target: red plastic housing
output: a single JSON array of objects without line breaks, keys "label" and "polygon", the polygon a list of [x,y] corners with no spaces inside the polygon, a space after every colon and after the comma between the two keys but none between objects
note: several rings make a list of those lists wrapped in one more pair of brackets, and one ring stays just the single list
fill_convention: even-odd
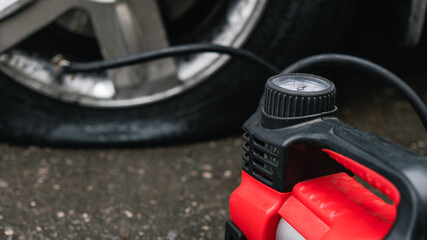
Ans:
[{"label": "red plastic housing", "polygon": [[276,231],[280,218],[278,212],[283,203],[290,195],[290,193],[281,193],[267,186],[250,176],[246,172],[242,171],[242,181],[240,185],[232,194],[229,201],[229,206],[231,219],[245,235],[248,240],[253,239],[275,239]]},{"label": "red plastic housing", "polygon": [[400,202],[400,194],[397,188],[388,180],[379,174],[366,167],[359,163],[349,158],[337,153],[327,149],[323,149],[322,151],[326,152],[331,158],[335,160],[349,170],[360,177],[374,187],[380,191],[388,196],[393,202],[397,206]]},{"label": "red plastic housing", "polygon": [[392,226],[396,216],[396,206],[388,204],[375,195],[345,173],[338,173],[302,182],[296,185],[292,191],[292,195],[282,206],[279,213],[291,226],[307,239],[331,240],[336,239],[380,239],[384,238]]},{"label": "red plastic housing", "polygon": [[400,201],[400,193],[392,183],[382,176],[368,168],[346,157],[332,151],[323,149],[332,158],[385,194],[392,200],[394,204],[389,204],[371,192],[351,177],[345,173],[338,173],[309,180],[296,184],[291,193],[281,193],[263,184],[242,170],[242,183],[233,193],[230,198],[230,209],[231,219],[243,232],[248,240],[255,239],[275,239],[278,223],[281,216],[306,239],[320,239],[324,240],[337,239],[381,239],[385,237],[394,223],[396,217],[397,207]]}]

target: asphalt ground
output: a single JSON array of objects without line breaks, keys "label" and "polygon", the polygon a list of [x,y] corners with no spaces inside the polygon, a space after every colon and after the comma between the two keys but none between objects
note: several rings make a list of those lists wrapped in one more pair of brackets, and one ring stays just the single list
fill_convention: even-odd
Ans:
[{"label": "asphalt ground", "polygon": [[[10,145],[6,143],[0,144],[0,239],[223,239],[225,221],[229,220],[228,209],[228,197],[240,182],[241,167],[242,141],[239,134],[221,139],[185,145],[112,149],[55,149],[47,147]],[[417,117],[409,105],[396,91],[364,76],[349,76],[346,72],[337,77],[339,117],[343,120],[421,155],[427,156],[427,135]],[[406,63],[406,67],[398,66],[394,67],[416,90],[427,103],[427,78],[422,67],[415,68]]]}]

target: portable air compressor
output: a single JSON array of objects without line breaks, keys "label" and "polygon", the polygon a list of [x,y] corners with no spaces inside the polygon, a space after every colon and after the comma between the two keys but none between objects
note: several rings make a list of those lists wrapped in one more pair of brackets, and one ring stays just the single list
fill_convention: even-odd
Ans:
[{"label": "portable air compressor", "polygon": [[297,73],[276,75],[267,80],[263,99],[257,111],[243,125],[244,132],[242,179],[240,186],[232,193],[229,202],[231,221],[226,223],[225,240],[304,239],[427,239],[427,159],[417,155],[349,125],[332,116],[337,109],[335,105],[336,90],[334,84],[327,79],[314,75]]}]

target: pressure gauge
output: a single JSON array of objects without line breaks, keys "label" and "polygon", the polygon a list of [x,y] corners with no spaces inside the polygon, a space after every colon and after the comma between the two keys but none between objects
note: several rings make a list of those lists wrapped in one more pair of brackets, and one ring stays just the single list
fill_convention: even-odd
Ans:
[{"label": "pressure gauge", "polygon": [[307,74],[296,74],[287,74],[272,76],[267,82],[265,92],[264,112],[269,115],[282,118],[289,118],[300,117],[318,114],[324,112],[329,112],[335,110],[335,102],[336,90],[334,84],[328,79],[318,76]]},{"label": "pressure gauge", "polygon": [[299,75],[295,75],[293,76],[283,76],[275,78],[272,81],[273,83],[281,88],[291,91],[302,92],[318,92],[326,90],[331,86],[329,81],[326,81],[318,77],[311,76],[309,77],[305,75],[303,76]]}]

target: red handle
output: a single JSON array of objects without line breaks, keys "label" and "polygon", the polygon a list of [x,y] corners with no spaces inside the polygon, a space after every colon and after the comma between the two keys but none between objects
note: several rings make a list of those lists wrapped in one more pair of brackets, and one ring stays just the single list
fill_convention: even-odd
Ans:
[{"label": "red handle", "polygon": [[400,194],[397,188],[387,179],[381,175],[359,163],[349,158],[335,152],[327,149],[323,149],[322,151],[326,152],[331,158],[335,160],[349,170],[380,191],[389,197],[393,201],[396,206],[400,203]]}]

